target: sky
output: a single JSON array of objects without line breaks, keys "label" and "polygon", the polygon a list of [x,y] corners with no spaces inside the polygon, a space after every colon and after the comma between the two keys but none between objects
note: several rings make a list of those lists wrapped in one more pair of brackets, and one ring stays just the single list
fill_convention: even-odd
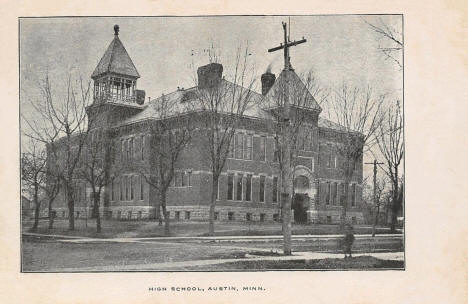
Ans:
[{"label": "sky", "polygon": [[[282,51],[267,53],[268,49],[279,45],[283,40],[282,21],[288,21],[288,16],[220,16],[216,17],[194,17],[70,18],[37,18],[20,20],[20,91],[21,113],[27,117],[35,114],[27,103],[33,101],[39,96],[38,84],[48,72],[57,95],[63,92],[65,81],[68,74],[90,81],[90,76],[113,38],[115,23],[120,26],[119,36],[142,78],[138,80],[137,87],[146,91],[146,96],[153,98],[169,93],[180,87],[188,88],[194,86],[194,68],[209,63],[206,50],[213,46],[220,55],[219,61],[224,67],[224,73],[229,81],[232,70],[236,50],[240,46],[249,48],[249,60],[253,66],[256,77],[255,90],[261,93],[260,78],[270,64],[273,73],[279,75],[284,65]],[[299,75],[312,71],[321,85],[335,90],[343,81],[361,88],[372,87],[376,94],[385,94],[394,99],[401,99],[403,92],[402,70],[392,61],[386,59],[379,48],[385,43],[364,21],[376,24],[384,23],[402,33],[402,17],[397,15],[371,16],[345,15],[327,15],[323,16],[290,16],[290,40],[306,38],[307,42],[291,48],[290,54],[292,66]]]}]

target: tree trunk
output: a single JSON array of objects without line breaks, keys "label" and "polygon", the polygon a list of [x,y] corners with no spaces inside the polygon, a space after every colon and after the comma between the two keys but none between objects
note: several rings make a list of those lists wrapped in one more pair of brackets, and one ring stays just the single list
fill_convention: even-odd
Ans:
[{"label": "tree trunk", "polygon": [[31,231],[37,231],[39,220],[40,204],[38,198],[38,186],[39,185],[35,184],[34,189],[34,198],[33,196],[35,206],[34,219],[33,228],[32,226]]},{"label": "tree trunk", "polygon": [[53,226],[55,217],[55,213],[52,207],[53,200],[49,200],[48,208],[48,212],[49,222],[48,229],[53,229]]},{"label": "tree trunk", "polygon": [[160,201],[159,204],[157,208],[157,212],[158,224],[160,226],[162,226],[162,223],[164,211],[162,205]]},{"label": "tree trunk", "polygon": [[161,191],[160,192],[160,202],[162,210],[164,217],[164,235],[166,236],[170,236],[170,220],[169,215],[166,209],[166,192],[167,191],[163,190]]},{"label": "tree trunk", "polygon": [[395,173],[393,183],[392,208],[391,221],[390,232],[393,233],[396,231],[397,213],[399,208],[398,207],[398,167],[395,168]]},{"label": "tree trunk", "polygon": [[69,186],[67,186],[67,197],[68,205],[69,217],[69,221],[68,230],[72,231],[75,229],[74,214],[74,204],[73,195],[71,191]]},{"label": "tree trunk", "polygon": [[216,199],[218,188],[218,184],[219,176],[215,176],[213,173],[212,184],[212,190],[210,199],[209,220],[209,230],[208,235],[210,236],[214,236],[214,221],[215,207]]},{"label": "tree trunk", "polygon": [[282,220],[283,242],[283,251],[284,255],[291,255],[292,249],[291,250],[292,245],[291,244],[291,194],[286,192],[285,193],[281,193],[282,207]]},{"label": "tree trunk", "polygon": [[96,232],[99,233],[101,232],[101,219],[99,209],[100,197],[100,193],[93,193],[93,202],[94,200],[93,212],[95,212],[96,222]]},{"label": "tree trunk", "polygon": [[349,187],[350,179],[347,175],[345,178],[345,185],[344,183],[345,191],[345,197],[344,201],[342,205],[342,209],[340,221],[340,228],[343,232],[346,224],[346,218],[348,205],[349,195]]},{"label": "tree trunk", "polygon": [[374,217],[374,221],[372,231],[372,237],[375,237],[376,228],[378,220],[379,214],[380,205],[378,204],[377,203],[377,208],[376,213]]}]

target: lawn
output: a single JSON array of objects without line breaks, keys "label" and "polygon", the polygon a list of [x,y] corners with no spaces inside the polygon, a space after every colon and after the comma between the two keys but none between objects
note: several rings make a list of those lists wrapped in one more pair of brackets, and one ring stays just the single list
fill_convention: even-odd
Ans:
[{"label": "lawn", "polygon": [[49,240],[25,237],[22,243],[22,270],[27,272],[32,271],[61,271],[59,269],[100,266],[115,266],[115,270],[118,271],[120,265],[129,265],[184,261],[193,260],[214,259],[243,258],[247,251],[223,246],[211,246],[208,244],[162,243],[155,243],[145,242],[145,243],[133,242],[124,243],[116,242],[70,243],[58,241],[51,239]]},{"label": "lawn", "polygon": [[[75,220],[75,231],[68,231],[68,221],[63,219],[55,221],[54,229],[48,229],[47,218],[40,221],[37,233],[76,236],[98,237],[102,238],[123,237],[151,237],[164,236],[164,228],[155,221],[128,221],[106,220],[102,220],[102,232],[97,235],[94,220],[90,220],[86,221],[82,219]],[[282,235],[281,223],[267,222],[268,223],[252,222],[217,222],[215,225],[215,235],[220,236],[245,235],[249,236],[266,235]],[[171,221],[171,236],[203,236],[207,235],[208,223],[200,221]],[[341,234],[338,225],[319,225],[293,224],[291,232],[295,235],[313,234],[313,235],[336,234]],[[355,234],[370,234],[373,229],[369,226],[355,226]],[[32,225],[32,220],[23,220],[23,232],[27,232]],[[385,227],[379,227],[377,234],[389,233],[389,229]]]},{"label": "lawn", "polygon": [[[404,269],[404,261],[388,260],[384,260],[369,256],[360,256],[346,259],[342,258],[331,258],[312,260],[267,261],[244,261],[225,263],[213,265],[210,266],[210,270],[291,270],[295,269],[312,270],[348,270],[353,269],[358,270],[381,269]],[[193,270],[191,271],[203,270],[204,267],[195,266],[183,268],[185,270]]]}]

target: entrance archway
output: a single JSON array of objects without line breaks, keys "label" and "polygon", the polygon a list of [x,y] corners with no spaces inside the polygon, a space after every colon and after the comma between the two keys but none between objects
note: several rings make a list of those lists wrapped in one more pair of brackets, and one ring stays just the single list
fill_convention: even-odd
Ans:
[{"label": "entrance archway", "polygon": [[310,185],[309,178],[303,175],[300,175],[295,178],[294,183],[294,192],[295,194],[293,199],[292,206],[291,206],[294,211],[294,221],[298,223],[307,223],[307,212],[309,208],[309,197],[308,193],[310,190]]}]

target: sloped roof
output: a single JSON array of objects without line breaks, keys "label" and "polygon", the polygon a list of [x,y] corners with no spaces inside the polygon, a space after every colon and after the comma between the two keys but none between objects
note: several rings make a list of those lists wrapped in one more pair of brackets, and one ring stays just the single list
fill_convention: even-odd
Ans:
[{"label": "sloped roof", "polygon": [[114,73],[139,78],[140,76],[130,57],[122,43],[117,34],[113,39],[91,76],[93,78],[97,77],[105,73]]},{"label": "sloped roof", "polygon": [[[193,111],[204,110],[199,100],[200,90],[196,87],[183,90],[178,90],[152,100],[145,104],[144,110],[115,125],[120,126],[139,122],[148,119],[158,119],[162,117],[159,111],[162,98],[167,102],[172,113],[165,113],[166,118],[173,116],[179,115]],[[244,88],[245,92],[251,92],[252,104],[245,109],[244,116],[262,119],[270,118],[268,110],[264,110],[263,103],[268,97],[268,93],[265,97],[258,93],[253,91],[249,91]],[[322,128],[326,128],[339,131],[345,131],[344,127],[325,118],[319,117],[318,122],[318,127]],[[305,98],[308,108],[321,111],[321,108],[308,90],[304,90]],[[284,77],[290,77],[295,84],[294,85],[305,87],[305,86],[296,74],[292,70],[292,73],[286,72],[288,75],[283,74],[284,70],[279,76],[277,81]],[[220,83],[221,86],[232,87],[237,85],[224,79]],[[226,95],[225,98],[232,98],[232,96]],[[232,90],[226,90],[227,93]]]},{"label": "sloped roof", "polygon": [[[160,109],[161,109],[160,105],[163,97],[166,104],[165,110],[172,113],[164,113],[165,118],[191,112],[201,111],[207,108],[199,98],[205,89],[199,90],[198,87],[194,87],[183,90],[178,90],[155,99],[153,99],[146,104],[144,110],[120,123],[119,125],[124,125],[133,123],[147,119],[160,119],[161,117]],[[258,107],[259,101],[262,97],[262,95],[243,87],[242,94],[250,94],[251,102],[250,103],[243,112],[244,116],[260,118],[261,117],[266,117],[264,111]],[[223,78],[220,83],[221,88],[220,91],[224,98],[228,100],[233,98],[232,94],[234,86],[241,87]],[[235,112],[238,110],[234,108],[224,108],[221,106],[218,112],[223,113]]]},{"label": "sloped roof", "polygon": [[281,95],[289,92],[289,103],[293,106],[315,110],[320,112],[322,109],[298,75],[292,70],[288,69],[284,69],[280,74],[266,95],[267,105],[268,108],[275,108],[281,106]]}]

